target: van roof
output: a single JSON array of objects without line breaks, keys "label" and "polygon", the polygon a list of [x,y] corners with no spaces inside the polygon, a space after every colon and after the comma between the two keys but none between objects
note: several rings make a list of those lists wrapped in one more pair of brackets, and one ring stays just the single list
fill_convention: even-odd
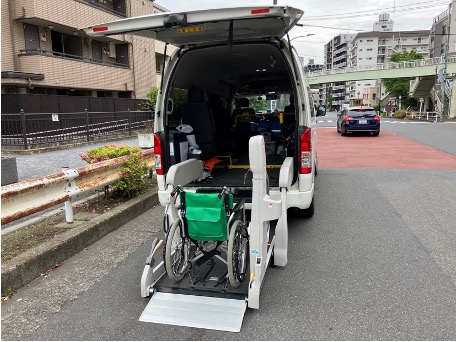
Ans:
[{"label": "van roof", "polygon": [[282,38],[300,19],[304,12],[296,8],[285,6],[273,6],[251,7],[242,7],[219,9],[198,10],[183,12],[168,12],[128,18],[89,27],[84,29],[86,34],[93,37],[101,37],[118,34],[134,34],[176,45],[194,45],[204,43],[234,40],[253,39],[268,39],[272,37]]}]

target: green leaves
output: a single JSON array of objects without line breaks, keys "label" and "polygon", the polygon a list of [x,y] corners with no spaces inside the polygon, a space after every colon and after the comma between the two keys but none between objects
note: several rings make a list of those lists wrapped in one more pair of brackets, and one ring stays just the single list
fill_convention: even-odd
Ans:
[{"label": "green leaves", "polygon": [[[384,79],[383,82],[387,91],[394,96],[397,97],[402,96],[402,107],[416,106],[416,99],[409,97],[410,80],[413,78],[395,78],[393,79]],[[390,58],[391,62],[397,62],[417,60],[424,58],[422,55],[417,53],[415,49],[411,51],[404,51],[392,54]]]},{"label": "green leaves", "polygon": [[141,158],[137,153],[140,152],[140,148],[135,146],[108,144],[101,147],[97,147],[89,150],[85,153],[80,154],[81,159],[85,160],[89,164],[100,162],[104,160],[112,159],[128,155],[132,155],[126,162],[123,168],[121,168],[121,177],[113,184],[114,192],[119,198],[130,198],[137,195],[147,176],[148,168],[147,163],[143,162]]},{"label": "green leaves", "polygon": [[144,180],[147,175],[148,167],[147,163],[143,162],[139,155],[132,155],[125,164],[125,166],[120,170],[123,175],[113,186],[114,187],[114,191],[124,198],[129,198],[133,197],[137,195],[141,187],[144,183]]}]

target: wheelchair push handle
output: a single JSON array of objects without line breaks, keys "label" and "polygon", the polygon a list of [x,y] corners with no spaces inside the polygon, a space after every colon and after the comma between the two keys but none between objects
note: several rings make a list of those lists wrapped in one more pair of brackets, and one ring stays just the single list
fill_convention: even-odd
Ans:
[{"label": "wheelchair push handle", "polygon": [[228,193],[229,193],[228,189],[225,185],[220,193],[219,192],[218,198],[220,199],[226,195]]},{"label": "wheelchair push handle", "polygon": [[178,194],[182,191],[182,187],[179,185],[175,187],[170,194],[171,197],[173,197],[177,194]]}]

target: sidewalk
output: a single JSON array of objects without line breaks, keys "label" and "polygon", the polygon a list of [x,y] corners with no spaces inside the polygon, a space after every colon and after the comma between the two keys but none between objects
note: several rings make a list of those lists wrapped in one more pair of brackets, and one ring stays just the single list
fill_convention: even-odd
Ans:
[{"label": "sidewalk", "polygon": [[131,137],[133,138],[122,140],[118,140],[110,142],[99,142],[94,144],[79,146],[67,149],[51,151],[33,154],[15,154],[2,152],[2,156],[4,155],[16,157],[16,161],[19,181],[27,180],[33,178],[46,176],[60,171],[63,166],[74,168],[85,166],[86,164],[79,156],[79,154],[95,147],[103,146],[109,143],[120,145],[125,145],[138,146],[138,137]]},{"label": "sidewalk", "polygon": [[[147,192],[120,205],[105,213],[90,214],[84,213],[76,214],[71,229],[46,242],[39,245],[2,263],[1,290],[3,296],[9,289],[16,290],[51,269],[109,233],[115,230],[134,218],[158,204],[158,199],[156,189]],[[18,170],[19,181],[40,177],[59,172],[62,166],[73,168],[81,167],[87,164],[78,155],[94,147],[103,146],[109,142],[101,142],[95,144],[80,146],[63,150],[57,150],[33,154],[7,154],[11,156],[15,156]],[[14,230],[15,226],[28,227],[33,216],[36,220],[49,216],[57,216],[56,212],[60,212],[61,220],[53,225],[66,225],[62,205],[59,205],[50,209],[10,223],[6,225],[2,225],[2,229],[7,228]],[[118,145],[138,146],[138,137],[129,139],[111,142]]]}]

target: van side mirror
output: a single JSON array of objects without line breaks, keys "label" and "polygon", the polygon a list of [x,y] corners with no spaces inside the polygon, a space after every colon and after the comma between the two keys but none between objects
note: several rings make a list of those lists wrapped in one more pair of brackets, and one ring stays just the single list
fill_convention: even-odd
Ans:
[{"label": "van side mirror", "polygon": [[168,114],[172,114],[174,105],[173,100],[174,99],[168,98],[166,113],[168,116]]}]

